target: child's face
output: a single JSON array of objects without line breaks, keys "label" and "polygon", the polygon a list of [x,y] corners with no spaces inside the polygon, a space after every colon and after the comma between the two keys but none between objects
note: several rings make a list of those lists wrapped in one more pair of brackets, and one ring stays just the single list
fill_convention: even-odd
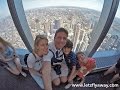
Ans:
[{"label": "child's face", "polygon": [[83,62],[84,61],[86,56],[83,54],[78,54],[77,57],[79,61]]},{"label": "child's face", "polygon": [[68,55],[72,49],[67,47],[64,47],[63,50],[64,54]]}]

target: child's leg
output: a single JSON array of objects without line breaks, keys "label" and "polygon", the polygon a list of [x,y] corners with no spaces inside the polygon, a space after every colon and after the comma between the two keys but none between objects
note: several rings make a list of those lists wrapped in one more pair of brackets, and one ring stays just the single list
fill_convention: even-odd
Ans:
[{"label": "child's leg", "polygon": [[12,61],[6,63],[9,65],[4,67],[6,68],[6,69],[12,73],[16,75],[19,75],[20,73],[16,67],[15,63]]},{"label": "child's leg", "polygon": [[120,79],[120,78],[119,74],[115,74],[117,75],[114,75],[112,79],[111,78],[110,83],[114,83],[116,81]]},{"label": "child's leg", "polygon": [[78,71],[75,71],[75,72],[72,76],[68,78],[68,83],[65,87],[65,89],[71,88],[69,87],[73,84],[73,80],[76,76]]},{"label": "child's leg", "polygon": [[20,62],[20,59],[19,58],[15,58],[15,60],[14,60],[17,68],[21,74],[25,77],[28,75],[26,73],[22,71],[22,66]]},{"label": "child's leg", "polygon": [[71,82],[69,83],[73,82],[73,80],[76,76],[77,75],[77,71],[75,71],[75,73],[71,76],[68,78],[68,82]]},{"label": "child's leg", "polygon": [[66,89],[70,88],[73,83],[73,79],[72,81],[68,83],[65,87],[65,89]]},{"label": "child's leg", "polygon": [[85,77],[81,79],[83,80],[79,83],[82,84],[85,82]]},{"label": "child's leg", "polygon": [[6,66],[5,68],[12,73],[16,75],[19,75],[21,73],[19,71],[14,69],[14,70],[11,68]]},{"label": "child's leg", "polygon": [[107,75],[117,70],[116,69],[115,65],[114,64],[113,66],[108,69],[104,74],[105,75]]}]

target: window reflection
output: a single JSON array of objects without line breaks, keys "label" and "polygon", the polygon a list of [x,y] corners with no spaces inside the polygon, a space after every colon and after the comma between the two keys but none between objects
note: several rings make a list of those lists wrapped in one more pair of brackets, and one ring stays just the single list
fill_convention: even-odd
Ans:
[{"label": "window reflection", "polygon": [[119,4],[117,12],[114,19],[109,31],[106,36],[101,45],[98,49],[97,51],[103,51],[106,50],[104,51],[116,50],[120,50],[120,15],[117,13],[120,13],[120,6]]}]

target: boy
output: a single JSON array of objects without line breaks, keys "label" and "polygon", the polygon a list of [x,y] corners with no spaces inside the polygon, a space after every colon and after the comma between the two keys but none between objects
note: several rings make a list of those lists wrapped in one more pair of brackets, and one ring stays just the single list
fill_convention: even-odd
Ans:
[{"label": "boy", "polygon": [[65,46],[64,45],[63,51],[65,60],[70,72],[68,76],[68,81],[69,85],[68,83],[65,87],[65,89],[68,89],[71,85],[73,82],[73,80],[76,75],[76,69],[80,68],[79,64],[78,66],[77,64],[77,60],[76,55],[73,51],[72,53],[73,43],[68,39]]}]

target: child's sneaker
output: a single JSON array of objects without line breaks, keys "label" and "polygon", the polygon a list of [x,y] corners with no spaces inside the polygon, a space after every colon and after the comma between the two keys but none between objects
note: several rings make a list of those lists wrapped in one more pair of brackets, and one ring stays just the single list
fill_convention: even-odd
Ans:
[{"label": "child's sneaker", "polygon": [[67,89],[71,87],[72,85],[73,84],[69,83],[65,86],[65,89]]},{"label": "child's sneaker", "polygon": [[28,75],[24,72],[21,72],[21,74],[25,77]]},{"label": "child's sneaker", "polygon": [[22,67],[24,70],[28,70],[28,66],[26,65],[22,65]]}]

